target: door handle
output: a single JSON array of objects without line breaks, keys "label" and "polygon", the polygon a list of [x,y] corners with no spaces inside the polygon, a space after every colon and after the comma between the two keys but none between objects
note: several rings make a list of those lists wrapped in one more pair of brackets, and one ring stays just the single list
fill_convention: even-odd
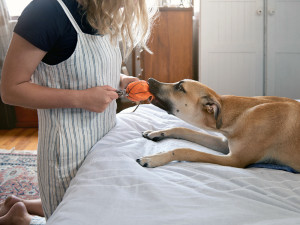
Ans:
[{"label": "door handle", "polygon": [[270,16],[274,15],[276,11],[274,10],[276,9],[269,9],[268,12]]},{"label": "door handle", "polygon": [[257,9],[256,13],[258,14],[256,15],[261,15],[263,11],[262,9]]}]

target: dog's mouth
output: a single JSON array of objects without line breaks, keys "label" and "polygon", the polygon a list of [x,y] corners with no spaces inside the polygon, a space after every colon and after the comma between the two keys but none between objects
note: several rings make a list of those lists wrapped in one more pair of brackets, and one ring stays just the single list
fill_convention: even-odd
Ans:
[{"label": "dog's mouth", "polygon": [[148,81],[150,94],[151,93],[154,97],[151,99],[150,100],[151,104],[152,104],[166,111],[170,114],[172,114],[172,105],[170,101],[164,97],[161,96],[164,96],[162,89],[161,91],[162,83],[159,82],[151,78]]},{"label": "dog's mouth", "polygon": [[164,110],[170,114],[172,114],[172,108],[170,102],[166,101],[163,100],[154,94],[153,93],[154,96],[155,97],[151,99],[151,104],[152,104]]},{"label": "dog's mouth", "polygon": [[166,108],[163,103],[159,98],[155,96],[152,100],[151,98],[151,104],[152,104],[164,110],[166,110]]}]

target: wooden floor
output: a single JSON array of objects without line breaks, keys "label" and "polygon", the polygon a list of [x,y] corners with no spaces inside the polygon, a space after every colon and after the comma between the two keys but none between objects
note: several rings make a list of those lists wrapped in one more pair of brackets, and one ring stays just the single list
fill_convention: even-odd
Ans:
[{"label": "wooden floor", "polygon": [[0,149],[10,149],[14,148],[17,150],[37,150],[38,138],[38,129],[36,128],[15,128],[17,129],[5,130],[0,130]]}]

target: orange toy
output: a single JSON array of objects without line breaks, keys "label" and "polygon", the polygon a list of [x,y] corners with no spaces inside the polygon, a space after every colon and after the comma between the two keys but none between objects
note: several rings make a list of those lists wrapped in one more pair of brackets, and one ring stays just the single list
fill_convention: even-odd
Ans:
[{"label": "orange toy", "polygon": [[140,80],[138,81],[137,81],[129,83],[126,89],[126,96],[129,100],[137,102],[147,100],[149,99],[151,101],[154,97],[149,91],[149,87],[148,83],[144,80]]}]

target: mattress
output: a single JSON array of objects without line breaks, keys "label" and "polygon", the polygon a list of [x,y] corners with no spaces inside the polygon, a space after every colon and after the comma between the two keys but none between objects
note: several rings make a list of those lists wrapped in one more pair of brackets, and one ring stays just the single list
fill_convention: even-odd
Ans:
[{"label": "mattress", "polygon": [[154,142],[142,137],[142,132],[146,130],[154,130],[175,127],[185,127],[198,130],[200,129],[192,126],[152,105],[141,105],[134,113],[132,108],[127,109],[118,114],[116,126],[93,147],[77,174],[71,183],[61,203],[48,221],[47,225],[81,225],[85,224],[90,225],[133,225],[137,224],[150,225],[197,225],[202,224],[235,225],[250,224],[255,225],[300,224],[300,175],[291,173],[285,171],[262,168],[250,168],[244,169],[229,167],[206,163],[172,162],[164,166],[153,168],[143,168],[136,162],[137,158],[180,147],[188,147],[200,151],[216,154],[221,154],[197,144],[178,139],[166,139],[159,142]]}]

